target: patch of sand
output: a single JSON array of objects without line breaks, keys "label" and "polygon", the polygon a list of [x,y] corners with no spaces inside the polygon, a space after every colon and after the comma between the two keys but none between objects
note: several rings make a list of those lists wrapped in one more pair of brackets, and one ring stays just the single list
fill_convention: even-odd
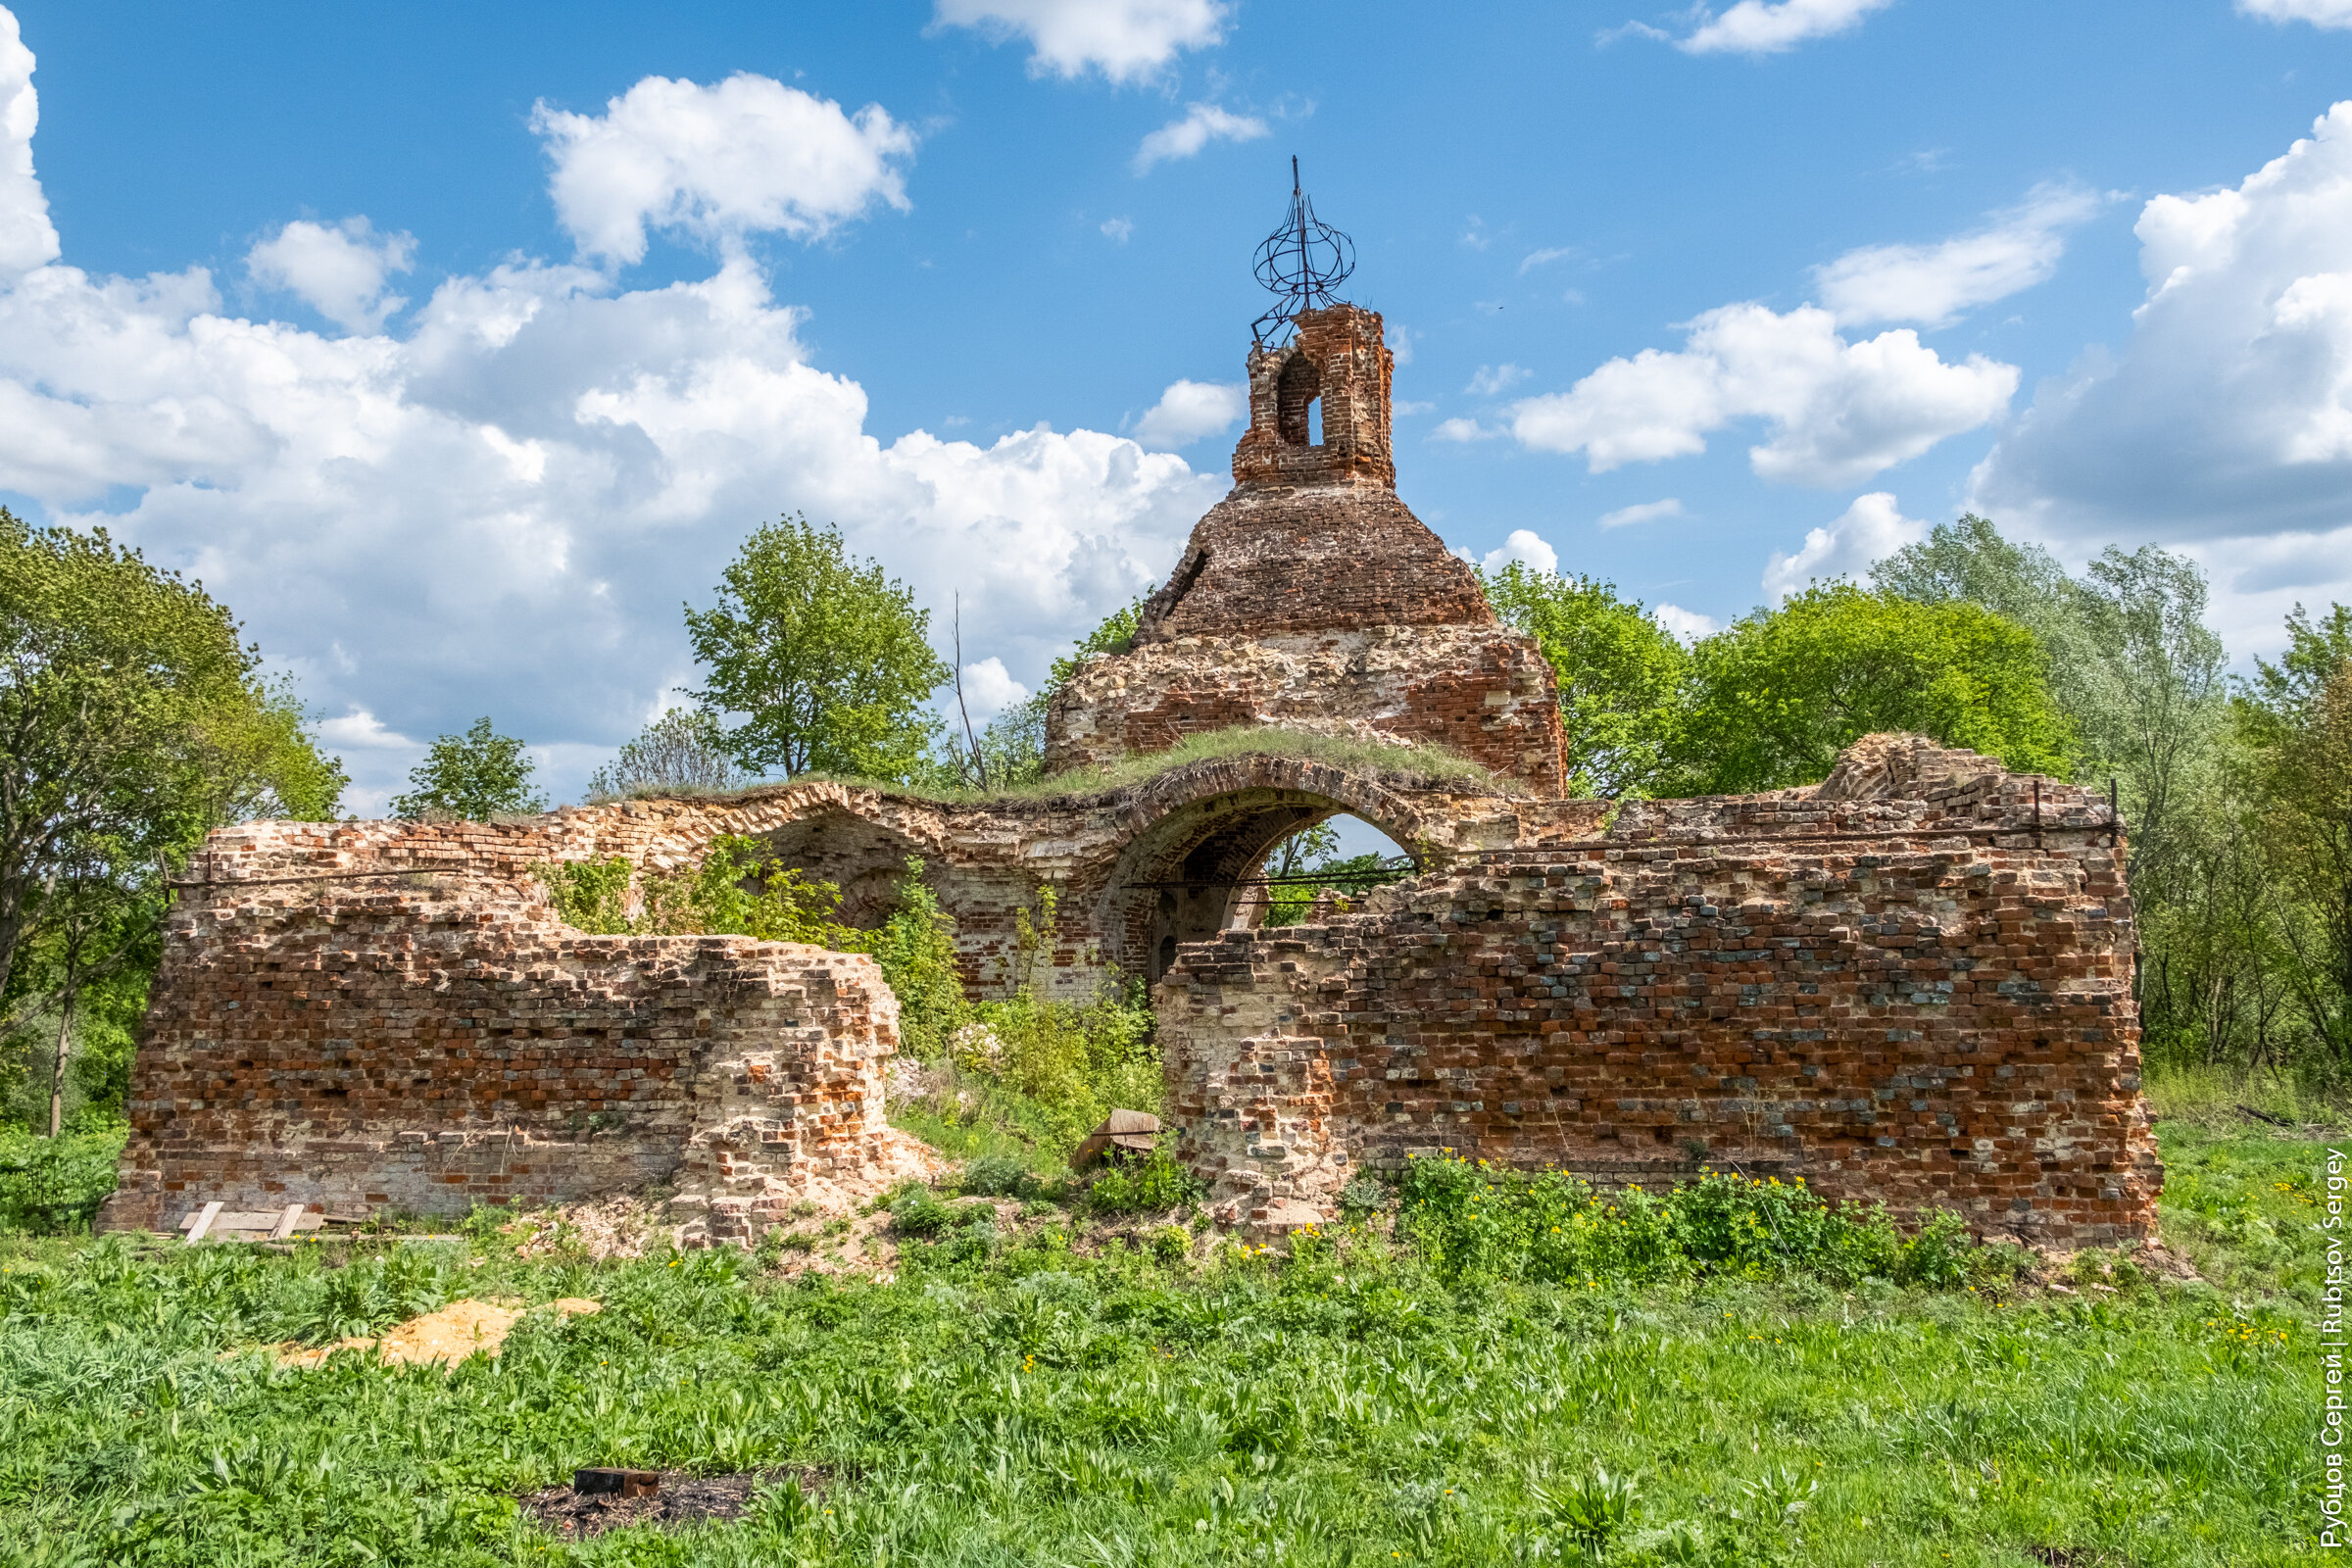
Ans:
[{"label": "patch of sand", "polygon": [[380,1338],[350,1337],[325,1347],[305,1348],[290,1345],[272,1348],[281,1364],[306,1369],[318,1367],[337,1351],[375,1348],[386,1363],[413,1364],[439,1363],[452,1368],[476,1352],[497,1356],[515,1322],[529,1311],[547,1309],[568,1316],[592,1314],[602,1310],[598,1301],[582,1298],[559,1298],[540,1308],[463,1299],[400,1325]]}]

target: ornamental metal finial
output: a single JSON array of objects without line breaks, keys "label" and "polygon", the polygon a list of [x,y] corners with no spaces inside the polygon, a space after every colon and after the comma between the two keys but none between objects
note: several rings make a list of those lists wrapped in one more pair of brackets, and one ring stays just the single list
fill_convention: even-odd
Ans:
[{"label": "ornamental metal finial", "polygon": [[1255,255],[1255,274],[1262,285],[1278,296],[1278,303],[1252,323],[1253,340],[1260,346],[1282,343],[1298,312],[1334,304],[1332,290],[1351,274],[1354,265],[1353,244],[1348,235],[1320,221],[1300,186],[1297,156],[1293,155],[1294,188],[1284,224],[1260,243]]}]

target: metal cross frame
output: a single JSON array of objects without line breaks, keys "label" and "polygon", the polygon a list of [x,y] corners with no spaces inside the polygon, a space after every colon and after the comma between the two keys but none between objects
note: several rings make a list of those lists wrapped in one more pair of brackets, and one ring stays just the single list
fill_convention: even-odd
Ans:
[{"label": "metal cross frame", "polygon": [[1334,288],[1352,274],[1355,249],[1348,235],[1320,221],[1300,185],[1297,156],[1293,155],[1294,190],[1284,223],[1258,246],[1255,257],[1255,274],[1262,285],[1278,296],[1278,303],[1252,323],[1253,340],[1261,347],[1285,342],[1294,318],[1300,311],[1332,305]]}]

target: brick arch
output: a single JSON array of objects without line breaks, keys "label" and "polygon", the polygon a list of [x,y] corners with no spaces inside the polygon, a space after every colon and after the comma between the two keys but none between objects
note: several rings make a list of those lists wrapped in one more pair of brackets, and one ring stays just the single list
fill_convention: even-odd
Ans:
[{"label": "brick arch", "polygon": [[933,847],[908,834],[870,805],[863,813],[848,804],[833,805],[760,835],[766,853],[815,879],[831,882],[842,890],[840,916],[847,924],[869,929],[882,923],[898,905],[896,890],[909,858],[935,858]]},{"label": "brick arch", "polygon": [[1107,868],[1096,924],[1104,944],[1103,958],[1122,972],[1154,980],[1166,969],[1173,946],[1210,938],[1240,917],[1243,901],[1235,882],[1250,876],[1285,836],[1337,815],[1351,814],[1376,827],[1427,866],[1450,859],[1450,825],[1433,818],[1406,794],[1372,775],[1306,759],[1250,755],[1193,764],[1164,774],[1137,790],[1121,811],[1121,847]]}]

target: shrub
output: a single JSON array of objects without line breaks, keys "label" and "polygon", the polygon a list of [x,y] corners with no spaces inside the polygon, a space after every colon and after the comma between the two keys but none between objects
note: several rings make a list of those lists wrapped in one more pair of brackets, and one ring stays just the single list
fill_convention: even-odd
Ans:
[{"label": "shrub", "polygon": [[54,1234],[88,1230],[102,1201],[116,1188],[118,1163],[126,1137],[123,1129],[114,1128],[50,1139],[19,1130],[0,1130],[0,1229]]},{"label": "shrub", "polygon": [[901,1005],[900,1031],[906,1052],[920,1059],[935,1062],[945,1054],[948,1041],[971,1015],[957,962],[955,925],[923,878],[923,860],[909,857],[903,877],[894,885],[897,908],[878,930],[864,934],[863,950],[873,955]]},{"label": "shrub", "polygon": [[931,1237],[949,1229],[956,1219],[956,1213],[928,1188],[914,1186],[891,1204],[892,1226],[899,1234],[913,1237]]},{"label": "shrub", "polygon": [[1802,1184],[1710,1172],[1660,1197],[1634,1186],[1609,1196],[1563,1172],[1512,1172],[1446,1153],[1410,1159],[1399,1188],[1398,1231],[1442,1276],[1450,1280],[1514,1276],[1555,1284],[1597,1280],[1645,1283],[1696,1274],[1770,1279],[1807,1273],[1845,1286],[1871,1276],[1942,1290],[2008,1269],[2006,1261],[1972,1242],[1964,1221],[1947,1211],[1934,1214],[1907,1240],[1882,1205],[1829,1204]]},{"label": "shrub", "polygon": [[1085,1204],[1091,1211],[1107,1215],[1127,1215],[1174,1210],[1197,1201],[1203,1192],[1199,1183],[1164,1151],[1156,1151],[1146,1160],[1108,1165],[1086,1192]]},{"label": "shrub", "polygon": [[966,1163],[958,1184],[965,1193],[990,1197],[1027,1197],[1034,1191],[1035,1182],[1021,1160],[1007,1153],[977,1156]]},{"label": "shrub", "polygon": [[973,1007],[974,1025],[956,1034],[952,1064],[958,1070],[997,1084],[1027,1101],[1037,1113],[1050,1146],[1066,1152],[1114,1107],[1158,1108],[1164,1092],[1160,1058],[1152,1039],[1152,1017],[1143,985],[1109,975],[1086,1001],[1066,1001],[1048,992],[1052,955],[1059,944],[1054,891],[1040,888],[1035,907],[1016,910],[1011,996]]}]

